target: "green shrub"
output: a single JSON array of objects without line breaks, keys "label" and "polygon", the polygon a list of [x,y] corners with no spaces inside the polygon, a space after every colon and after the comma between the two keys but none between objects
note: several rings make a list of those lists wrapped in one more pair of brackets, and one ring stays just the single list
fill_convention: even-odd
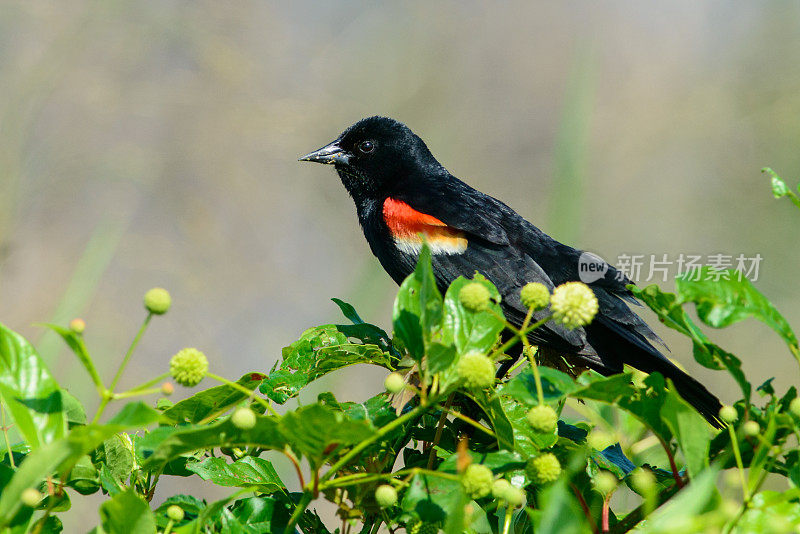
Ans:
[{"label": "green shrub", "polygon": [[[195,349],[186,349],[158,377],[127,391],[114,390],[150,320],[170,307],[161,293],[149,296],[145,321],[109,386],[100,376],[82,336],[85,324],[47,325],[62,337],[91,377],[101,401],[98,412],[88,419],[81,401],[60,386],[31,345],[16,333],[0,325],[0,394],[5,442],[0,471],[0,532],[58,532],[71,500],[100,491],[104,496],[93,532],[280,532],[331,533],[313,509],[316,500],[333,502],[346,531],[376,532],[382,523],[393,532],[501,533],[622,532],[794,532],[800,525],[800,458],[795,441],[800,432],[800,404],[795,387],[778,394],[769,380],[755,389],[742,372],[740,359],[712,342],[686,313],[693,303],[701,322],[718,329],[750,317],[766,322],[785,342],[791,355],[800,362],[798,340],[781,314],[748,282],[734,275],[714,281],[677,279],[675,295],[653,286],[631,289],[668,326],[690,338],[696,360],[705,367],[729,372],[741,391],[741,399],[725,409],[723,430],[716,431],[656,373],[643,379],[628,373],[605,377],[587,371],[576,378],[538,364],[525,334],[542,323],[511,330],[501,314],[498,291],[483,277],[456,280],[443,296],[435,287],[428,249],[423,250],[416,271],[403,282],[394,307],[393,336],[360,318],[351,305],[334,298],[349,323],[312,327],[283,351],[283,359],[269,373],[251,372],[234,382],[212,373],[216,366]],[[320,393],[317,402],[293,409],[283,406],[317,378],[359,362],[412,372],[408,380],[391,374],[384,392],[361,404],[337,399],[331,393]],[[160,476],[194,477],[231,489],[229,497],[212,503],[178,494],[155,506],[151,501]],[[554,299],[562,321],[576,327],[592,317],[595,306],[577,285]],[[193,387],[206,378],[220,383],[179,402],[132,400],[171,392],[170,375],[179,383]],[[483,371],[486,363],[500,361],[513,343],[523,343],[526,357],[497,382]],[[290,491],[269,461],[277,455],[287,456],[296,468],[296,491]],[[775,195],[799,198],[773,173]],[[113,418],[102,417],[110,402],[125,403]],[[630,495],[611,510],[611,496],[621,491]],[[538,307],[545,298],[530,290],[529,303]],[[772,473],[776,490],[762,489],[766,477]],[[389,392],[408,400],[398,411]],[[500,332],[517,332],[501,346]],[[562,410],[566,405],[581,415],[569,417]],[[621,442],[606,445],[612,434]]]}]

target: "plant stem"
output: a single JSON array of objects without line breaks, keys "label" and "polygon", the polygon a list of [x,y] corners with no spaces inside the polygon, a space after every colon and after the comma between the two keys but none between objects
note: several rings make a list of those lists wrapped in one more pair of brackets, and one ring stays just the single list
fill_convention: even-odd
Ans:
[{"label": "plant stem", "polygon": [[506,509],[503,528],[503,534],[509,534],[509,530],[511,525],[511,521],[513,516],[513,507],[507,504]]},{"label": "plant stem", "polygon": [[524,352],[526,352],[534,378],[537,391],[538,400],[540,405],[544,405],[544,396],[540,373],[534,356],[529,349],[530,346],[526,337],[522,337],[521,339],[524,346]]},{"label": "plant stem", "polygon": [[673,477],[679,489],[684,487],[685,484],[679,473],[675,460],[674,455],[669,446],[664,440],[659,437],[659,441],[664,449],[668,457],[669,462]]},{"label": "plant stem", "polygon": [[256,389],[250,390],[237,383],[215,374],[208,372],[205,375],[210,378],[218,381],[232,388],[237,390],[260,403],[263,406],[274,416],[278,417],[279,415],[275,409],[271,406],[269,402],[255,395]]},{"label": "plant stem", "polygon": [[134,351],[146,330],[153,315],[152,313],[148,313],[127,351],[123,359],[109,388],[104,391],[102,396],[100,405],[91,423],[96,423],[113,397],[113,391],[127,366]]},{"label": "plant stem", "polygon": [[570,482],[570,486],[577,499],[588,522],[594,534],[598,534],[598,529],[593,517],[590,509],[582,493],[578,487],[572,482]]},{"label": "plant stem", "polygon": [[169,519],[167,524],[164,530],[164,533],[162,534],[170,534],[172,527],[174,523],[172,519]]},{"label": "plant stem", "polygon": [[346,454],[326,472],[321,479],[321,483],[329,480],[337,471],[343,467],[370,445],[384,436],[399,426],[412,419],[426,410],[431,405],[435,404],[438,400],[438,398],[430,402],[422,403],[417,407],[382,427],[371,437],[361,442]]},{"label": "plant stem", "polygon": [[747,503],[749,503],[750,497],[749,488],[745,477],[745,473],[742,459],[735,431],[732,425],[728,424],[727,426],[731,440],[731,444],[740,476],[740,481],[742,486],[743,498],[746,507]]},{"label": "plant stem", "polygon": [[157,388],[154,388],[135,391],[131,390],[124,392],[115,394],[111,394],[112,400],[116,400],[138,396],[148,395],[161,392],[161,387]]},{"label": "plant stem", "polygon": [[8,436],[8,428],[6,424],[6,420],[5,407],[1,399],[0,402],[0,414],[2,417],[2,430],[8,453],[10,465],[14,469],[16,469],[16,466]]},{"label": "plant stem", "polygon": [[312,499],[312,493],[309,488],[304,488],[304,492],[284,530],[285,533],[289,534],[293,534],[295,526],[308,506]]},{"label": "plant stem", "polygon": [[116,374],[109,387],[109,390],[113,392],[123,373],[128,364],[133,353],[138,344],[139,343],[151,320],[153,315],[152,313],[148,313],[139,330],[126,353],[124,358],[119,367]]},{"label": "plant stem", "polygon": [[450,394],[444,406],[438,422],[434,440],[431,445],[429,456],[427,464],[427,469],[432,469],[436,456],[435,451],[441,438],[445,421],[446,421],[447,414],[452,404],[454,394]]},{"label": "plant stem", "polygon": [[289,458],[293,465],[296,471],[299,481],[301,487],[305,487],[305,483],[301,468],[297,459],[295,455],[290,451],[285,449],[280,451]]},{"label": "plant stem", "polygon": [[452,410],[448,410],[449,415],[451,415],[469,424],[479,430],[496,439],[496,434],[490,429],[485,427],[479,423],[467,416],[457,411]]},{"label": "plant stem", "polygon": [[[523,331],[512,327],[510,329],[517,334],[511,338],[498,348],[493,351],[493,356],[503,353],[518,342],[521,337],[526,335],[537,328],[541,326],[551,319],[553,315],[548,315],[548,316],[535,323]],[[510,325],[506,324],[507,328]]]},{"label": "plant stem", "polygon": [[614,493],[610,492],[604,497],[602,508],[601,527],[603,533],[608,533],[609,531],[610,500],[613,494]]},{"label": "plant stem", "polygon": [[135,392],[153,387],[154,385],[170,376],[170,372],[166,372],[150,380],[132,388],[123,393]]}]

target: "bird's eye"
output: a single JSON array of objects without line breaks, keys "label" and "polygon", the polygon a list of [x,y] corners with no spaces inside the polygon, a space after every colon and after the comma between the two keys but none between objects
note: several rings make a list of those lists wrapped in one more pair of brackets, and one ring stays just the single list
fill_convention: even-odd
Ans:
[{"label": "bird's eye", "polygon": [[370,152],[374,151],[375,147],[374,143],[370,141],[362,141],[362,142],[358,144],[358,147],[359,151],[365,154],[372,153]]}]

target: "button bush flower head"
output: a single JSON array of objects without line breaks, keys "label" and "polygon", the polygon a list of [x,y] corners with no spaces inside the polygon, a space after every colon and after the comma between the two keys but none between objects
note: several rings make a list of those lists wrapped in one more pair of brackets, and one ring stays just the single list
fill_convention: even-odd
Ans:
[{"label": "button bush flower head", "polygon": [[800,397],[799,397],[792,400],[789,405],[789,410],[792,415],[797,418],[800,418]]},{"label": "button bush flower head", "polygon": [[719,416],[722,421],[726,423],[731,424],[736,422],[738,418],[738,413],[736,409],[732,406],[728,405],[724,405],[719,412]]},{"label": "button bush flower head", "polygon": [[541,485],[553,482],[561,475],[561,466],[559,461],[555,455],[551,453],[545,453],[529,460],[526,465],[525,471],[530,480],[537,484]]},{"label": "button bush flower head", "polygon": [[496,499],[504,501],[514,507],[522,505],[525,500],[525,495],[524,491],[512,485],[506,479],[497,479],[492,486],[492,496]]},{"label": "button bush flower head", "polygon": [[758,422],[750,420],[744,423],[742,430],[745,436],[751,437],[755,437],[759,435],[761,431],[761,428]]},{"label": "button bush flower head", "polygon": [[144,300],[145,308],[151,313],[157,315],[165,314],[169,309],[171,305],[171,297],[168,291],[162,288],[152,288],[145,293]]},{"label": "button bush flower head", "polygon": [[471,282],[464,285],[459,292],[459,301],[464,307],[471,311],[477,312],[487,310],[491,301],[491,296],[490,292],[486,286],[477,282]]},{"label": "button bush flower head", "polygon": [[376,502],[381,508],[385,508],[393,506],[398,502],[398,496],[396,490],[390,485],[385,484],[379,486],[375,491],[374,497]]},{"label": "button bush flower head", "polygon": [[577,328],[589,324],[597,313],[599,305],[596,297],[592,290],[585,284],[581,282],[567,282],[556,287],[550,299],[551,308],[555,321],[571,329]]},{"label": "button bush flower head", "polygon": [[531,408],[527,413],[527,420],[534,431],[541,433],[553,433],[557,427],[558,417],[557,413],[550,406],[544,405],[538,405]]},{"label": "button bush flower head", "polygon": [[389,374],[386,378],[384,382],[384,386],[386,390],[390,393],[395,394],[401,392],[405,387],[405,381],[402,375],[398,373],[394,372]]},{"label": "button bush flower head", "polygon": [[32,508],[37,506],[44,496],[37,489],[33,488],[28,488],[23,490],[20,496],[20,500],[24,505]]},{"label": "button bush flower head", "polygon": [[596,490],[603,495],[607,495],[613,492],[618,487],[618,478],[609,472],[601,469],[592,480],[593,485]]},{"label": "button bush flower head", "polygon": [[484,497],[492,491],[493,487],[494,477],[491,470],[486,466],[479,464],[471,464],[466,469],[462,477],[462,485],[469,498],[476,499]]},{"label": "button bush flower head", "polygon": [[179,522],[183,520],[185,514],[183,510],[180,506],[176,505],[172,505],[168,507],[166,514],[169,519],[175,522]]},{"label": "button bush flower head", "polygon": [[69,327],[71,331],[77,334],[82,334],[86,328],[86,324],[84,320],[80,318],[74,318],[69,323]]},{"label": "button bush flower head", "polygon": [[208,370],[208,361],[205,355],[200,351],[195,348],[184,348],[172,357],[170,361],[170,374],[176,382],[186,387],[194,387],[204,378]]},{"label": "button bush flower head", "polygon": [[536,311],[542,309],[548,306],[550,299],[550,293],[547,287],[540,283],[527,283],[521,290],[520,295],[520,299],[524,307],[535,310]]},{"label": "button bush flower head", "polygon": [[505,479],[502,478],[495,481],[492,486],[492,496],[497,499],[504,499],[504,496],[509,489],[511,488],[511,484]]},{"label": "button bush flower head", "polygon": [[487,356],[479,352],[469,352],[461,357],[457,365],[456,370],[459,377],[464,380],[465,385],[469,388],[477,389],[489,387],[494,384],[495,376],[495,367],[493,361]]},{"label": "button bush flower head", "polygon": [[232,424],[237,428],[243,430],[248,430],[253,428],[256,424],[256,415],[254,411],[248,407],[243,407],[235,410],[231,417]]}]

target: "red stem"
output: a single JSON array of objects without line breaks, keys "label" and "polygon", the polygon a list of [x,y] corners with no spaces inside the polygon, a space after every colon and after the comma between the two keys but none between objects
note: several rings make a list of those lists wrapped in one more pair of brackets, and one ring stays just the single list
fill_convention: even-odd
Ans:
[{"label": "red stem", "polygon": [[683,488],[685,484],[678,471],[677,466],[675,462],[674,456],[667,443],[663,439],[659,437],[659,441],[666,452],[669,460],[672,473],[674,479],[678,487],[679,488]]},{"label": "red stem", "polygon": [[602,513],[602,532],[605,533],[609,532],[610,528],[609,524],[610,506],[610,500],[613,493],[609,492],[605,497],[603,502]]},{"label": "red stem", "polygon": [[587,503],[584,497],[577,486],[574,483],[570,482],[570,486],[577,498],[585,515],[594,534],[599,534],[598,528]]}]

